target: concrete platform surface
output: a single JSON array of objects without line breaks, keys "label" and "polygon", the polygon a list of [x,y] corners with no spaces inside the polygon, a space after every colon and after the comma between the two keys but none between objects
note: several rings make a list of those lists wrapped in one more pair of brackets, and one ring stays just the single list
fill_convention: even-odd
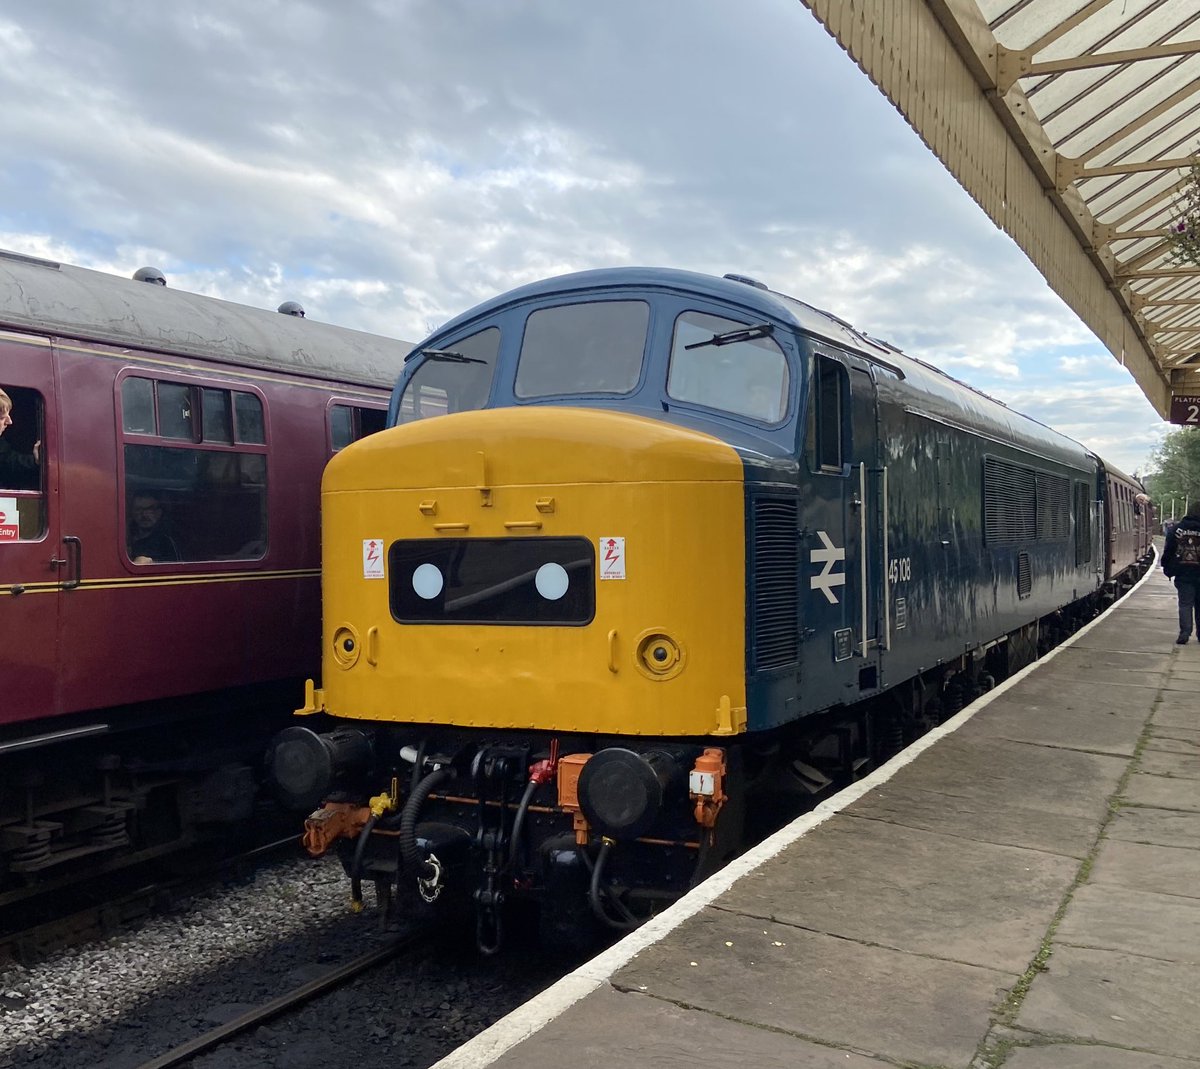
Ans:
[{"label": "concrete platform surface", "polygon": [[1175,646],[1173,590],[1157,571],[1116,607],[1042,662],[1004,684],[883,767],[765,842],[658,917],[451,1055],[438,1068],[560,1069],[564,1060],[617,1068],[728,1066],[872,1069],[1184,1069],[1200,1066],[1200,645]]}]

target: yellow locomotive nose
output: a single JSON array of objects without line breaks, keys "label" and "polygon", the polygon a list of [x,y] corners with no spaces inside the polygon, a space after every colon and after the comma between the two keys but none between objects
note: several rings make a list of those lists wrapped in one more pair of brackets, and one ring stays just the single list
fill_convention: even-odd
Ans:
[{"label": "yellow locomotive nose", "polygon": [[491,728],[683,736],[737,731],[744,722],[745,608],[744,493],[742,460],[730,446],[706,434],[626,413],[527,406],[463,413],[405,425],[364,439],[333,458],[322,484],[325,640],[323,689],[314,705],[340,717]]}]

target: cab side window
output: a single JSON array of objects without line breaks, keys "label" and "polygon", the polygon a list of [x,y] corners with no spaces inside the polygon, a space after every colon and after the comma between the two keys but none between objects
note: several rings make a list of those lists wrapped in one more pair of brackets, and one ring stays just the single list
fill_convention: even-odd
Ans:
[{"label": "cab side window", "polygon": [[131,563],[141,565],[196,561],[248,560],[264,557],[267,545],[267,435],[263,398],[249,390],[130,375],[121,381],[121,424],[123,435],[126,550]]},{"label": "cab side window", "polygon": [[35,540],[43,536],[46,532],[44,443],[45,403],[43,396],[36,390],[0,383],[0,541]]},{"label": "cab side window", "polygon": [[848,377],[845,367],[838,361],[818,354],[814,357],[809,393],[806,447],[810,471],[842,474],[846,455],[846,413],[849,391]]}]

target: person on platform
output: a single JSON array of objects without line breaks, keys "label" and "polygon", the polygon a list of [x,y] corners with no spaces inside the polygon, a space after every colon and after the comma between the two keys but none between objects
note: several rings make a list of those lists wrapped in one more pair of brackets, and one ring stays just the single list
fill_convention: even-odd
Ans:
[{"label": "person on platform", "polygon": [[1162,563],[1165,575],[1174,580],[1178,595],[1179,629],[1177,644],[1187,644],[1195,628],[1200,637],[1200,502],[1196,502],[1167,534]]},{"label": "person on platform", "polygon": [[128,550],[130,558],[134,564],[146,564],[179,561],[181,556],[174,540],[169,534],[163,521],[163,508],[159,499],[151,494],[138,494],[133,497],[130,509],[131,520]]},{"label": "person on platform", "polygon": [[35,442],[30,454],[21,453],[11,447],[1,436],[13,425],[12,412],[13,405],[10,396],[0,388],[0,489],[37,489],[40,484],[40,441]]}]

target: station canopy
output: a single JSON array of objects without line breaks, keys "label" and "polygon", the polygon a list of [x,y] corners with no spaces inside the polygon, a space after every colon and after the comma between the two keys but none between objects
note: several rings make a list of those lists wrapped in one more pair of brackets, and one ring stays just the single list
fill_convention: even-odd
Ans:
[{"label": "station canopy", "polygon": [[1194,172],[1200,147],[1200,0],[803,0],[995,221],[1014,238],[1055,289],[1129,370],[1160,414],[1168,417],[1184,396],[1200,395],[1200,266],[1177,255],[1169,233],[1181,223],[1181,208],[1190,190],[1200,193],[1200,171]]}]

